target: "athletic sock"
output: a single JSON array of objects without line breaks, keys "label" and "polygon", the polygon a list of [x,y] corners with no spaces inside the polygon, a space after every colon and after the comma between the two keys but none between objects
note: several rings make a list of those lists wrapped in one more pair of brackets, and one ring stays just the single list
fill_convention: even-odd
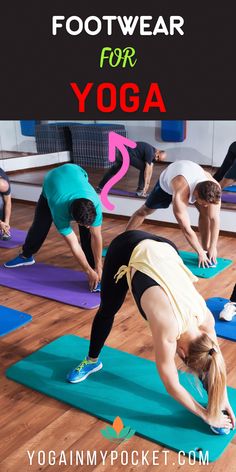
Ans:
[{"label": "athletic sock", "polygon": [[95,363],[99,360],[98,359],[97,357],[96,360],[93,359],[88,356],[87,355],[87,360],[91,362],[91,363]]}]

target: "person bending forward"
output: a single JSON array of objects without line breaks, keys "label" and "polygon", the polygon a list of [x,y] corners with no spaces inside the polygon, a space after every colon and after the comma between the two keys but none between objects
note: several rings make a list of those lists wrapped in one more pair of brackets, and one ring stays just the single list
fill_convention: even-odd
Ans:
[{"label": "person bending forward", "polygon": [[[217,253],[217,245],[219,233],[220,223],[221,188],[211,175],[203,170],[199,165],[191,161],[183,160],[172,163],[162,172],[158,181],[146,201],[144,205],[133,214],[127,226],[127,230],[136,229],[141,225],[146,217],[154,212],[158,209],[168,208],[172,201],[174,215],[184,235],[191,246],[198,253],[199,266],[207,267],[211,264],[216,263]],[[188,211],[188,204],[194,204],[199,212],[199,220],[198,224],[201,241],[199,242],[197,235],[191,227]]]},{"label": "person bending forward", "polygon": [[[85,170],[75,164],[64,164],[48,172],[45,177],[43,184],[43,190],[36,207],[33,223],[28,232],[21,254],[3,265],[8,268],[30,265],[35,263],[33,256],[40,249],[46,238],[52,223],[54,223],[58,231],[68,245],[73,255],[87,275],[89,280],[89,286],[92,291],[96,287],[101,277],[102,269],[102,237],[101,233],[102,215],[102,210],[100,200],[94,189],[88,181],[88,176]],[[81,246],[70,224],[73,220],[77,222],[79,227]]]},{"label": "person bending forward", "polygon": [[[93,322],[88,356],[68,374],[67,380],[72,383],[83,381],[90,374],[103,368],[99,356],[112,327],[115,315],[121,307],[129,287],[141,315],[148,321],[152,333],[157,369],[168,393],[189,410],[211,425],[228,428],[234,427],[235,421],[234,414],[227,398],[225,364],[218,344],[214,327],[214,319],[204,301],[192,283],[198,280],[184,264],[172,242],[166,239],[142,231],[132,230],[121,234],[113,240],[108,250],[104,265],[101,286],[101,303]],[[180,356],[190,371],[208,382],[208,404],[207,409],[200,405],[180,383],[175,362],[176,353]],[[226,411],[227,415],[222,413],[222,409]]]},{"label": "person bending forward", "polygon": [[[148,143],[139,141],[138,140],[137,145],[134,149],[128,148],[129,155],[130,159],[130,166],[131,166],[139,170],[139,176],[136,193],[137,196],[145,196],[147,194],[152,176],[154,164],[164,161],[166,158],[166,152],[162,150],[156,149]],[[117,150],[116,161],[108,170],[103,177],[99,183],[97,189],[98,192],[101,192],[105,184],[121,169],[123,160],[122,156],[119,150]]]}]

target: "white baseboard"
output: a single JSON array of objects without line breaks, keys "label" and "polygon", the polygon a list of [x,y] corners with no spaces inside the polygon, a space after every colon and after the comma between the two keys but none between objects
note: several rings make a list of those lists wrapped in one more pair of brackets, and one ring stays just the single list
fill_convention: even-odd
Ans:
[{"label": "white baseboard", "polygon": [[[116,196],[109,196],[109,201],[115,205],[115,209],[111,212],[104,207],[103,208],[103,214],[112,213],[116,215],[130,216],[137,210],[141,207],[144,202],[145,201],[139,200],[136,198],[127,198]],[[234,210],[221,209],[220,228],[223,232],[224,231],[236,232],[236,220]],[[149,216],[147,220],[165,222],[178,224],[173,214],[172,205],[166,209],[159,209]],[[198,226],[198,217],[199,213],[195,207],[189,207],[188,211],[190,220],[192,226]],[[234,221],[234,224],[231,222]]]},{"label": "white baseboard", "polygon": [[[119,196],[109,196],[109,200],[115,205],[114,211],[110,212],[103,206],[103,214],[111,214],[125,216],[131,216],[143,203],[143,201],[136,198],[127,198]],[[33,202],[37,202],[40,194],[42,190],[41,186],[29,185],[13,182],[11,183],[12,191],[12,198]],[[235,213],[234,210],[221,209],[221,214],[220,229],[223,231],[227,231],[236,233]],[[176,223],[176,220],[173,214],[172,205],[168,208],[158,210],[149,216],[148,220],[172,223]],[[198,212],[195,207],[189,207],[189,213],[191,225],[196,226],[198,225]]]}]

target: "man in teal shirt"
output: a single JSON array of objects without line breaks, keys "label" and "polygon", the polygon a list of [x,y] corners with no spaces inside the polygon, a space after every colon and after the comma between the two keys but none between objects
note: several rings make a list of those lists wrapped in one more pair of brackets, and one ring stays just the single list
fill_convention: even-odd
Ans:
[{"label": "man in teal shirt", "polygon": [[[68,163],[53,169],[46,174],[43,184],[43,189],[36,207],[34,219],[31,227],[28,232],[21,254],[12,260],[4,264],[6,268],[10,268],[26,265],[31,265],[35,263],[33,256],[41,247],[46,238],[52,223],[54,223],[58,231],[63,237],[82,268],[88,275],[90,290],[95,289],[101,278],[102,266],[102,237],[101,233],[102,215],[102,209],[99,197],[94,189],[88,181],[88,175],[79,165]],[[72,220],[77,222],[79,227],[81,247],[71,225]]]}]

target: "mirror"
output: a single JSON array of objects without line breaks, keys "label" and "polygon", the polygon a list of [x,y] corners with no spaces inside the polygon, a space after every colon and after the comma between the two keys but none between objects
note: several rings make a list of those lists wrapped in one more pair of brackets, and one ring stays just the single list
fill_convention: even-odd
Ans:
[{"label": "mirror", "polygon": [[[149,188],[149,192],[153,188],[158,179],[161,172],[172,162],[183,159],[191,160],[200,165],[207,171],[213,175],[221,166],[228,152],[229,146],[235,141],[236,133],[236,121],[190,121],[105,121],[110,125],[120,125],[125,127],[127,137],[137,142],[145,142],[157,149],[166,151],[166,161],[154,163],[153,172]],[[144,201],[144,197],[135,195],[139,182],[139,170],[131,164],[128,172],[114,187],[115,193],[122,196],[126,196],[130,193]],[[110,176],[108,170],[101,167],[96,168],[84,165],[89,175],[91,182],[95,187],[104,182],[104,175]],[[222,203],[222,208],[231,209],[236,209],[236,192],[229,191],[229,192],[224,191],[224,195]],[[82,166],[82,160],[78,162]],[[129,154],[132,155],[132,149]]]},{"label": "mirror", "polygon": [[[0,167],[9,174],[10,179],[15,182],[33,181],[39,186],[42,181],[48,165],[55,165],[72,160],[85,168],[88,173],[90,182],[94,187],[98,187],[100,182],[111,166],[108,160],[108,129],[125,135],[130,139],[137,142],[145,142],[157,149],[166,151],[166,161],[154,163],[149,191],[153,188],[161,173],[169,163],[182,159],[192,160],[202,166],[213,175],[221,165],[227,153],[229,147],[236,139],[236,121],[131,121],[69,121],[44,121],[25,120],[21,121],[0,121]],[[126,192],[131,192],[135,198],[140,199],[140,204],[144,201],[144,197],[135,195],[138,186],[139,170],[131,165],[126,175],[114,187],[116,194],[126,197]],[[232,197],[235,203],[229,201],[222,204],[222,208],[236,209],[236,192],[227,192],[228,200]]]}]

